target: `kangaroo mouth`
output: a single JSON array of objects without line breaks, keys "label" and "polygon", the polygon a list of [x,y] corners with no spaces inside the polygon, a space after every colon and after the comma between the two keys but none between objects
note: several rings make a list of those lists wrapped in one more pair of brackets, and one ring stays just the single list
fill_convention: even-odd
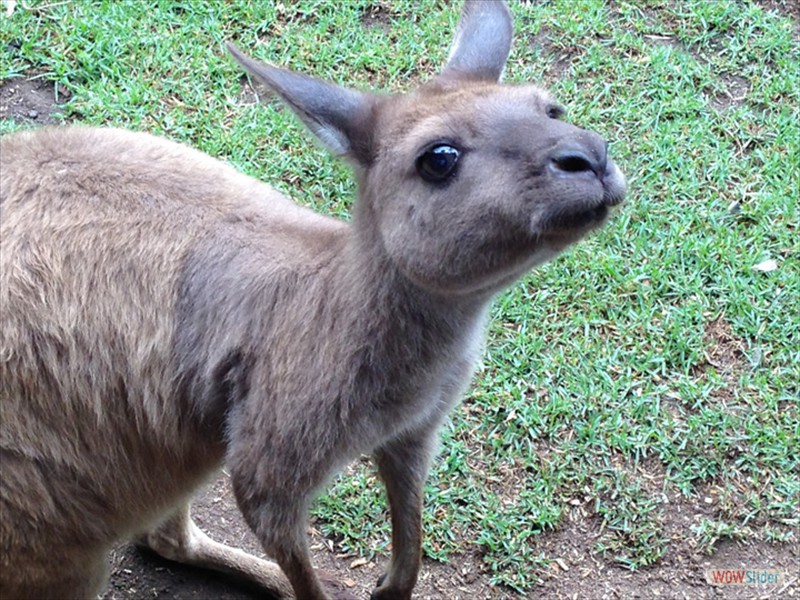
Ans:
[{"label": "kangaroo mouth", "polygon": [[582,211],[558,217],[553,224],[557,229],[569,229],[576,230],[601,224],[605,221],[608,215],[608,207],[604,204]]},{"label": "kangaroo mouth", "polygon": [[607,170],[601,179],[603,193],[597,194],[598,189],[587,191],[586,195],[577,195],[551,208],[550,212],[540,221],[539,230],[542,236],[556,247],[563,247],[577,241],[592,231],[602,226],[607,220],[612,208],[624,202],[627,188],[624,177],[614,163],[610,159]]},{"label": "kangaroo mouth", "polygon": [[606,221],[609,211],[608,205],[604,203],[587,208],[575,210],[562,210],[552,215],[546,220],[542,229],[547,234],[563,235],[578,234],[600,226]]},{"label": "kangaroo mouth", "polygon": [[612,163],[609,171],[603,178],[603,189],[601,198],[596,196],[592,199],[586,198],[582,200],[574,199],[570,202],[560,206],[554,207],[551,213],[545,217],[540,230],[546,235],[561,241],[575,241],[592,230],[601,227],[607,220],[612,208],[624,202],[626,191],[625,181],[618,169]]}]

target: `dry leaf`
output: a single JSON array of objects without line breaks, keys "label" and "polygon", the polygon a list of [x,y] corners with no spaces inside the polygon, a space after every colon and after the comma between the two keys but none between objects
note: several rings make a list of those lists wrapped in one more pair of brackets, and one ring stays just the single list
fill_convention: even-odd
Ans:
[{"label": "dry leaf", "polygon": [[757,264],[753,266],[753,269],[764,272],[769,272],[774,271],[778,269],[778,264],[774,259],[769,259]]}]

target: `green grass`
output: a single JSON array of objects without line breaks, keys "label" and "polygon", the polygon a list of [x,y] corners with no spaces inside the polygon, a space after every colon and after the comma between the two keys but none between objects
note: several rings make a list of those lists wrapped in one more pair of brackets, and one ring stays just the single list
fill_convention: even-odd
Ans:
[{"label": "green grass", "polygon": [[[602,531],[595,551],[632,569],[658,563],[675,539],[667,530],[674,501],[701,506],[705,493],[714,495],[713,511],[699,522],[686,522],[678,536],[710,551],[720,538],[796,541],[800,519],[800,201],[800,45],[792,21],[746,1],[666,0],[631,1],[557,0],[549,3],[515,4],[516,41],[505,79],[546,84],[569,108],[569,119],[605,134],[630,181],[630,200],[606,229],[556,261],[537,270],[497,300],[483,362],[466,401],[449,426],[428,487],[425,520],[427,555],[442,560],[458,552],[480,551],[493,581],[526,591],[538,580],[537,568],[555,558],[536,550],[537,538],[559,527],[578,501]],[[289,113],[247,101],[240,73],[221,49],[225,39],[273,62],[362,88],[407,89],[442,65],[458,11],[433,1],[380,3],[388,17],[383,26],[365,27],[361,20],[370,2],[227,2],[84,2],[19,4],[12,17],[0,17],[0,80],[33,73],[61,83],[73,93],[64,113],[69,120],[147,130],[186,142],[234,164],[320,211],[345,216],[355,190],[348,172],[315,145]],[[360,553],[387,552],[388,524],[382,492],[367,464],[358,463],[315,505],[317,523],[343,547]],[[763,273],[752,267],[766,259],[777,260],[778,270]],[[0,133],[27,126],[5,121]]]}]

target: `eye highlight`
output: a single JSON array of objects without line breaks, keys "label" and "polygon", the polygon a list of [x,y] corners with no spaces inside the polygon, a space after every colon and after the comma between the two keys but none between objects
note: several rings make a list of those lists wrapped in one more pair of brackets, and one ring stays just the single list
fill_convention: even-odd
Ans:
[{"label": "eye highlight", "polygon": [[460,156],[460,151],[451,145],[443,143],[434,146],[422,154],[416,161],[416,169],[421,178],[431,183],[439,183],[444,181],[451,177],[454,173]]}]

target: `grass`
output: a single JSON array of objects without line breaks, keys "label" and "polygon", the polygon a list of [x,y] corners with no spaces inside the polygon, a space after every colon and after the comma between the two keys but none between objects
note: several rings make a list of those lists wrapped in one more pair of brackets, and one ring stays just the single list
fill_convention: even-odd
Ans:
[{"label": "grass", "polygon": [[[800,43],[791,18],[746,1],[666,0],[628,1],[556,0],[513,5],[517,38],[505,79],[543,83],[569,106],[569,119],[606,135],[630,182],[630,201],[607,228],[556,261],[538,270],[497,299],[484,358],[468,397],[444,433],[443,446],[427,488],[425,553],[441,561],[458,552],[480,551],[493,582],[526,591],[553,557],[538,547],[544,533],[560,529],[571,511],[583,509],[599,531],[596,552],[631,569],[659,563],[672,546],[682,542],[711,552],[720,538],[796,542],[800,519],[800,202]],[[146,130],[181,140],[228,161],[322,212],[346,216],[355,189],[347,170],[314,145],[289,114],[252,102],[221,46],[226,39],[273,62],[357,87],[402,90],[431,75],[443,63],[457,11],[438,2],[303,2],[292,3],[124,2],[19,3],[12,16],[0,17],[0,80],[31,74],[57,81],[72,92],[63,114],[71,121]],[[315,505],[317,523],[344,548],[363,554],[387,552],[388,521],[381,489],[366,461],[355,464]],[[706,509],[702,518],[672,526],[674,502]],[[771,258],[778,268],[764,273],[753,267]],[[28,126],[4,120],[0,133]]]}]

